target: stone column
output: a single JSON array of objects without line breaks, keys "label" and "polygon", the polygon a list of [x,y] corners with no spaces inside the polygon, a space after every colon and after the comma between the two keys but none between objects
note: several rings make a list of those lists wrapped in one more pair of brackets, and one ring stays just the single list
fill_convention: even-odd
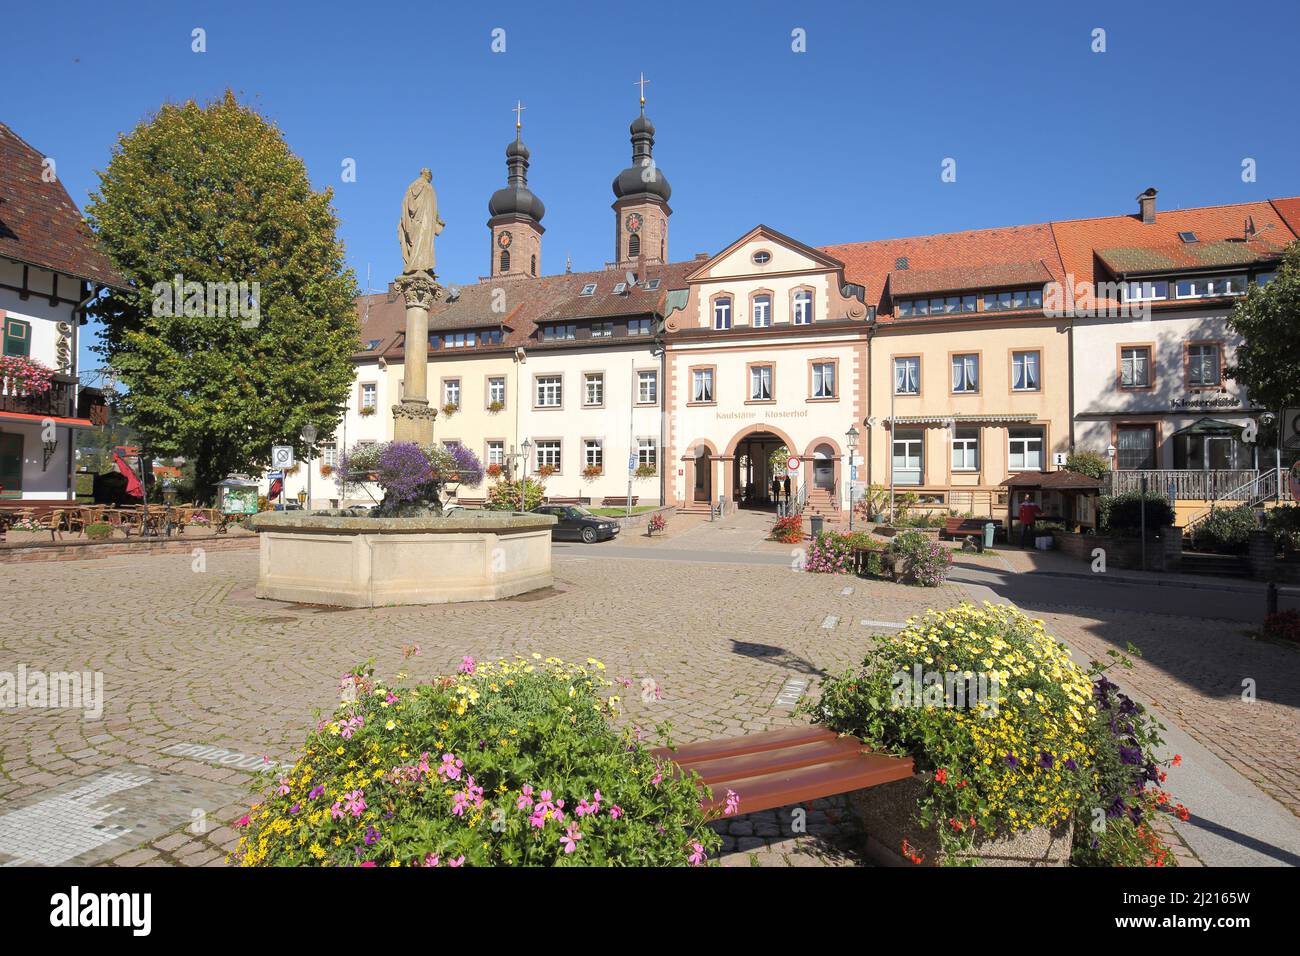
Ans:
[{"label": "stone column", "polygon": [[403,382],[403,396],[401,402],[392,406],[394,421],[394,440],[427,446],[433,443],[433,426],[438,410],[429,404],[427,392],[428,336],[429,310],[443,291],[430,271],[403,274],[394,281],[406,304],[406,319]]}]

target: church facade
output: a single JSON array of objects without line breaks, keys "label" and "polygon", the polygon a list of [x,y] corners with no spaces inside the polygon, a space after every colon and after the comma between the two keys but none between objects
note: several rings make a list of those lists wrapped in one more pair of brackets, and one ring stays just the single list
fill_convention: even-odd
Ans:
[{"label": "church facade", "polygon": [[[358,300],[363,326],[356,393],[334,440],[339,445],[392,439],[391,405],[401,399],[403,358],[411,346],[428,349],[428,396],[439,409],[434,440],[470,446],[494,475],[542,477],[549,497],[599,506],[635,501],[703,510],[725,500],[743,507],[769,507],[789,479],[791,494],[827,515],[840,514],[870,486],[924,508],[961,514],[1005,514],[1008,475],[1053,470],[1071,450],[1095,450],[1119,472],[1248,471],[1260,463],[1244,436],[1264,412],[1223,374],[1237,344],[1225,321],[1238,295],[1274,274],[1283,249],[1300,235],[1300,199],[1286,199],[1156,213],[1154,189],[1144,192],[1129,215],[814,247],[760,223],[715,254],[674,262],[670,257],[671,187],[653,155],[656,132],[643,103],[629,130],[632,162],[612,180],[614,240],[611,259],[601,270],[542,273],[544,204],[528,185],[530,154],[518,131],[506,150],[506,185],[488,199],[489,271],[478,282],[449,290],[430,312],[428,342],[405,343],[400,296],[394,289]],[[316,470],[313,506],[352,503]],[[474,505],[485,492],[465,488],[461,500]]]}]

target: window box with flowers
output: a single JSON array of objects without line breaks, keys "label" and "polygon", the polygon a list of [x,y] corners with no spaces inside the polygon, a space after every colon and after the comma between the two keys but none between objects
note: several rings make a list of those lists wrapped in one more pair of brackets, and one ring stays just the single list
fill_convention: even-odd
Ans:
[{"label": "window box with flowers", "polygon": [[635,477],[643,479],[651,478],[655,477],[658,473],[657,467],[652,464],[641,464],[634,470]]},{"label": "window box with flowers", "polygon": [[486,471],[487,477],[495,479],[501,477],[504,473],[504,468],[502,464],[498,463],[492,463],[487,466]]},{"label": "window box with flowers", "polygon": [[598,465],[590,465],[583,468],[582,475],[583,478],[590,481],[599,478],[603,473],[603,468]]},{"label": "window box with flowers", "polygon": [[361,406],[357,413],[362,417],[366,417],[373,416],[376,412],[376,407],[372,405]]},{"label": "window box with flowers", "polygon": [[459,407],[458,403],[448,402],[441,407],[442,414],[447,417],[451,417],[458,411]]},{"label": "window box with flowers", "polygon": [[327,464],[321,464],[320,469],[320,473],[322,477],[328,477],[334,473],[334,466]]},{"label": "window box with flowers", "polygon": [[536,472],[538,479],[545,480],[553,476],[556,472],[556,469],[553,465],[546,464],[539,466]]},{"label": "window box with flowers", "polygon": [[487,409],[490,413],[498,413],[505,409],[505,402],[498,400],[494,400],[488,404]]}]

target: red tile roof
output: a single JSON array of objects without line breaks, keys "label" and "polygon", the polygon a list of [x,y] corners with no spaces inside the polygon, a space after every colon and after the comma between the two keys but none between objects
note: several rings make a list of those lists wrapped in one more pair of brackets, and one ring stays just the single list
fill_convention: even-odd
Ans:
[{"label": "red tile roof", "polygon": [[[1137,214],[1052,222],[1052,228],[1066,268],[1076,281],[1107,282],[1113,277],[1108,272],[1141,272],[1145,269],[1175,271],[1216,265],[1245,264],[1240,260],[1256,261],[1279,251],[1298,236],[1269,201],[1162,211],[1157,210],[1155,223],[1144,224]],[[1179,232],[1194,232],[1199,242],[1185,245],[1179,237]],[[1245,243],[1247,222],[1254,221],[1254,240]],[[1098,307],[1111,302],[1106,296],[1098,296]],[[1236,252],[1236,262],[1229,262],[1227,253]]]},{"label": "red tile roof", "polygon": [[[663,315],[668,289],[685,287],[684,275],[699,265],[696,261],[647,266],[635,289],[620,294],[613,291],[617,284],[625,281],[623,268],[529,278],[489,279],[458,287],[459,294],[455,301],[440,300],[430,311],[429,331],[457,329],[494,329],[501,326],[505,334],[500,348],[526,347],[543,349],[574,347],[572,342],[540,343],[538,325],[549,322],[579,321],[624,316]],[[405,305],[399,294],[392,303],[386,293],[370,296],[370,322],[361,329],[362,342],[383,338],[378,349],[360,351],[355,358],[384,356],[391,361],[401,361],[404,347]],[[587,346],[625,344],[627,340],[616,337],[608,340],[582,340]],[[580,294],[585,285],[595,283],[595,292],[587,297]],[[660,286],[652,292],[644,284],[658,277]],[[359,314],[364,314],[365,297],[358,298]],[[489,351],[481,347],[476,352]]]},{"label": "red tile roof", "polygon": [[42,178],[44,156],[0,122],[0,256],[99,284],[124,287],[126,283],[96,244],[79,211],[60,181],[46,181]]},{"label": "red tile roof", "polygon": [[[1025,277],[1032,273],[1040,277],[1030,283],[1064,279],[1064,271],[1049,225],[1037,224],[827,246],[822,250],[845,263],[845,281],[866,286],[868,303],[878,305],[881,321],[888,321],[886,295],[911,294],[894,289],[921,291],[921,286],[962,282],[947,289],[925,288],[924,292],[994,287],[1006,280],[1010,286],[1026,284]],[[915,282],[907,274],[916,271],[922,273],[922,280]],[[905,257],[907,268],[898,268]]]}]

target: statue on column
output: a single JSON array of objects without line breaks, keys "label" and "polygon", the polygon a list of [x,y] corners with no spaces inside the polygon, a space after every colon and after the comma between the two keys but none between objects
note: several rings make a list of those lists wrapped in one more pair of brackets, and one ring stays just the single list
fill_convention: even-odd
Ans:
[{"label": "statue on column", "polygon": [[435,265],[434,238],[442,232],[445,224],[438,215],[436,190],[431,185],[431,169],[423,168],[418,176],[407,189],[404,197],[398,231],[404,264],[403,275],[425,272],[432,273]]}]

